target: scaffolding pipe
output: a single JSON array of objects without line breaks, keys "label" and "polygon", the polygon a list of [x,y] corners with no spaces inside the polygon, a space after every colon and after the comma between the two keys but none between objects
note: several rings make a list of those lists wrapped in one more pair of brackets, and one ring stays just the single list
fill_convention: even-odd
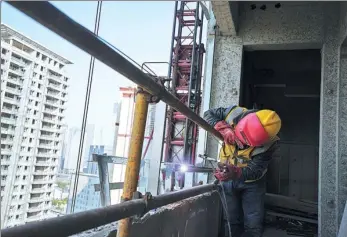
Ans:
[{"label": "scaffolding pipe", "polygon": [[[124,185],[122,197],[122,201],[128,201],[132,199],[133,195],[137,190],[141,160],[142,156],[142,150],[144,139],[148,109],[150,96],[139,87],[136,97],[135,109],[132,129],[127,164],[126,168]],[[128,237],[131,223],[129,218],[120,220],[117,236],[120,237]]]},{"label": "scaffolding pipe", "polygon": [[104,41],[92,32],[80,24],[76,22],[55,7],[50,2],[38,1],[8,1],[7,3],[11,5],[59,35],[86,52],[110,67],[155,96],[157,96],[164,102],[175,109],[200,126],[221,140],[224,140],[220,133],[211,126],[202,118],[191,110],[177,98],[169,92],[160,84],[154,81],[152,77],[147,75],[117,52]]},{"label": "scaffolding pipe", "polygon": [[4,229],[1,230],[1,237],[16,237],[20,236],[31,237],[59,237],[75,235],[84,231],[108,224],[112,223],[121,219],[139,214],[143,214],[153,209],[161,207],[181,200],[216,190],[218,186],[214,184],[207,184],[171,193],[156,196],[151,199],[146,200],[144,199],[132,200],[118,204],[76,213],[35,222],[31,222],[21,225]]}]

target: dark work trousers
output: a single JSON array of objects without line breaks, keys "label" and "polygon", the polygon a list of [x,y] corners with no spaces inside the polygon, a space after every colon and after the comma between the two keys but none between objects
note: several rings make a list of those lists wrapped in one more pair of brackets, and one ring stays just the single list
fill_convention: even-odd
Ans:
[{"label": "dark work trousers", "polygon": [[[264,208],[264,201],[266,190],[266,178],[264,175],[260,180],[250,183],[245,183],[241,181],[231,181],[223,182],[222,184],[224,188],[225,194],[230,225],[231,229],[232,237],[261,237],[263,232]],[[224,217],[226,228],[225,236],[228,236],[228,228],[225,214]]]}]

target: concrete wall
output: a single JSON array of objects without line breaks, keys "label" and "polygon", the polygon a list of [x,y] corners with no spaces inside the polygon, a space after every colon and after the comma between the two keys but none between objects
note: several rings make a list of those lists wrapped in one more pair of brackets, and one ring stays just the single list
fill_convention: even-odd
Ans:
[{"label": "concrete wall", "polygon": [[[240,86],[240,79],[242,75],[242,50],[262,50],[320,48],[322,53],[321,113],[320,121],[319,184],[319,235],[325,237],[336,236],[343,209],[343,203],[346,199],[347,191],[347,137],[346,129],[347,125],[346,110],[347,102],[346,73],[347,63],[345,54],[341,52],[341,43],[345,41],[347,24],[346,3],[334,2],[282,2],[281,8],[277,9],[271,3],[267,2],[267,9],[263,11],[259,9],[261,2],[254,2],[258,7],[254,10],[250,9],[251,2],[239,2],[239,30],[236,36],[217,36],[215,43],[214,59],[210,106],[212,107],[223,106],[238,103]],[[216,157],[218,153],[218,146],[214,138],[209,137],[207,144],[207,152],[211,157]],[[226,92],[225,88],[229,88]]]},{"label": "concrete wall", "polygon": [[174,237],[212,237],[218,235],[220,203],[218,193],[214,192],[201,195],[157,209],[155,213],[144,217],[140,220],[134,223],[131,229],[130,237],[134,237],[138,236],[145,237],[154,237],[152,236],[161,237],[167,236]]}]

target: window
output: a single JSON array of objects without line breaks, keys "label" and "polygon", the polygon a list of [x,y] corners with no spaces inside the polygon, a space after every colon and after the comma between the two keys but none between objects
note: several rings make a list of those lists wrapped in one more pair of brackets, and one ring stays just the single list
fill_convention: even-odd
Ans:
[{"label": "window", "polygon": [[35,104],[35,106],[38,106],[38,103],[40,102],[36,101]]},{"label": "window", "polygon": [[39,97],[40,95],[39,91],[38,93],[37,91],[36,97]]},{"label": "window", "polygon": [[38,84],[38,89],[42,88],[41,87],[41,84],[39,82]]},{"label": "window", "polygon": [[31,129],[31,133],[34,133],[34,129]]}]

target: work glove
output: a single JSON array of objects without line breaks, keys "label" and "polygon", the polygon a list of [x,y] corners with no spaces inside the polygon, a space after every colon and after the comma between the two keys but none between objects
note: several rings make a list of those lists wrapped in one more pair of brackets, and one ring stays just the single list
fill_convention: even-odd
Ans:
[{"label": "work glove", "polygon": [[218,162],[218,167],[217,167],[214,173],[215,178],[221,181],[236,180],[240,178],[242,174],[242,172],[241,168],[233,165],[230,165]]},{"label": "work glove", "polygon": [[219,121],[214,127],[223,137],[224,138],[224,142],[230,145],[236,145],[241,149],[245,148],[244,147],[244,144],[238,139],[232,127],[225,121]]}]

